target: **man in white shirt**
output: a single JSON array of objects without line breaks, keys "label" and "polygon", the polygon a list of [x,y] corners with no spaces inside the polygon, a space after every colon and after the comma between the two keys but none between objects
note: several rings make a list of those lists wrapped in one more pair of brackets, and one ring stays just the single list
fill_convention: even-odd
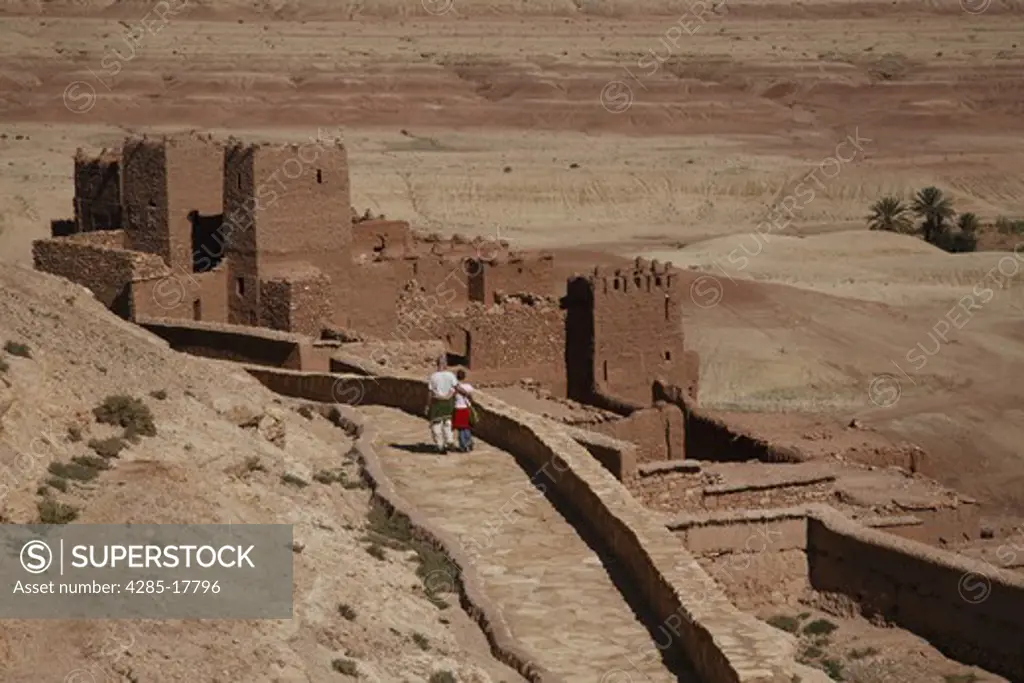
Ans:
[{"label": "man in white shirt", "polygon": [[447,361],[445,356],[440,356],[437,361],[437,370],[430,375],[428,382],[428,401],[425,412],[430,424],[430,428],[435,445],[441,454],[447,454],[448,447],[455,447],[451,421],[454,410],[455,387],[459,383],[454,373],[447,369]]}]

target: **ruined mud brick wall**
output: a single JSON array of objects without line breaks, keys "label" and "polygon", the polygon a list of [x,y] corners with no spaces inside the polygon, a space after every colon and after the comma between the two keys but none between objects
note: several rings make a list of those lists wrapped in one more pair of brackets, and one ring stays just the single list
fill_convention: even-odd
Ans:
[{"label": "ruined mud brick wall", "polygon": [[555,294],[554,257],[549,253],[524,254],[520,253],[512,253],[507,255],[499,255],[489,259],[477,258],[473,260],[468,268],[469,276],[469,299],[488,305],[495,303],[497,294],[535,293],[547,296]]},{"label": "ruined mud brick wall", "polygon": [[564,313],[553,299],[538,298],[525,302],[515,297],[507,297],[500,305],[486,306],[471,304],[462,314],[453,314],[445,320],[441,338],[445,340],[451,353],[464,358],[467,366],[471,371],[471,381],[494,384],[515,382],[525,377],[535,380],[557,395],[565,395],[565,332]]},{"label": "ruined mud brick wall", "polygon": [[158,139],[144,138],[131,138],[125,141],[122,154],[122,198],[127,249],[160,255],[169,266],[186,273],[193,272],[193,232],[191,214],[208,217],[222,215],[223,153],[220,144],[210,137],[188,133]]},{"label": "ruined mud brick wall", "polygon": [[357,221],[353,224],[352,257],[368,256],[388,248],[412,249],[412,235],[409,223],[402,221],[395,221],[375,219]]},{"label": "ruined mud brick wall", "polygon": [[350,275],[353,291],[346,312],[352,323],[350,329],[375,338],[394,341],[421,341],[440,338],[442,319],[454,311],[461,311],[468,303],[464,258],[430,255],[422,256],[399,249],[388,248],[375,256],[374,260],[353,264]]},{"label": "ruined mud brick wall", "polygon": [[406,259],[402,254],[382,253],[376,260],[352,264],[349,279],[352,289],[352,295],[348,300],[345,317],[352,323],[347,328],[368,337],[393,341],[402,339],[395,337],[399,319],[399,299],[402,291],[411,278],[413,270],[412,259]]},{"label": "ruined mud brick wall", "polygon": [[763,462],[799,462],[803,459],[790,449],[781,448],[732,428],[720,419],[709,414],[697,407],[683,388],[657,381],[653,388],[655,400],[663,400],[680,408],[684,416],[685,452],[688,458],[713,461],[740,461],[755,460]]},{"label": "ruined mud brick wall", "polygon": [[1024,576],[1009,570],[1001,571],[988,564],[860,526],[831,508],[821,507],[808,521],[807,549],[812,587],[817,591],[843,596],[868,617],[877,615],[926,639],[947,655],[967,664],[973,664],[1015,681],[1024,680],[1024,659],[1020,654],[1020,634],[1024,626]]},{"label": "ruined mud brick wall", "polygon": [[318,338],[326,323],[332,318],[331,281],[317,269],[304,264],[295,264],[279,268],[278,272],[268,272],[260,283],[261,311],[260,326],[272,329],[297,333]]},{"label": "ruined mud brick wall", "polygon": [[652,388],[655,380],[662,379],[671,384],[686,386],[686,362],[681,314],[674,274],[670,266],[637,259],[634,268],[607,275],[598,267],[591,276],[572,278],[568,284],[567,353],[570,397],[589,404],[597,394],[615,398],[626,404],[646,406],[652,403]]},{"label": "ruined mud brick wall", "polygon": [[[223,186],[224,206],[224,232],[229,266],[230,322],[238,324],[257,324],[260,317],[259,282],[262,269],[295,262],[308,263],[329,278],[331,285],[332,318],[340,327],[352,327],[347,309],[350,287],[352,224],[347,152],[340,142],[279,146],[232,141],[225,149]],[[350,298],[356,300],[367,295],[356,285]]]},{"label": "ruined mud brick wall", "polygon": [[117,229],[121,227],[121,200],[120,153],[105,150],[96,156],[89,156],[79,147],[74,158],[74,218],[77,231],[82,232]]},{"label": "ruined mud brick wall", "polygon": [[131,282],[131,296],[134,316],[139,317],[222,322],[228,318],[227,269],[223,264],[216,269],[201,273],[184,273],[167,269],[161,275]]},{"label": "ruined mud brick wall", "polygon": [[503,239],[478,235],[471,237],[458,233],[446,239],[437,233],[426,233],[413,229],[411,233],[412,249],[417,254],[432,254],[440,256],[446,256],[452,259],[461,258],[470,258],[487,260],[508,257],[510,253],[509,241]]},{"label": "ruined mud brick wall", "polygon": [[264,329],[236,326],[220,323],[139,317],[136,323],[167,342],[173,350],[204,357],[270,367],[317,372],[326,372],[329,366],[329,354],[315,347],[310,339],[299,335]]},{"label": "ruined mud brick wall", "polygon": [[639,410],[618,420],[594,424],[588,429],[622,440],[632,442],[638,447],[637,458],[638,463],[683,459],[685,455],[685,430],[683,412],[675,405],[662,401],[652,407]]},{"label": "ruined mud brick wall", "polygon": [[91,290],[96,298],[116,314],[130,320],[133,314],[130,284],[133,280],[142,279],[167,270],[166,266],[158,256],[99,246],[64,238],[36,240],[33,244],[33,261],[36,270],[64,277]]},{"label": "ruined mud brick wall", "polygon": [[98,230],[93,232],[75,233],[59,239],[61,239],[78,244],[84,244],[111,249],[125,249],[126,237],[124,230]]}]

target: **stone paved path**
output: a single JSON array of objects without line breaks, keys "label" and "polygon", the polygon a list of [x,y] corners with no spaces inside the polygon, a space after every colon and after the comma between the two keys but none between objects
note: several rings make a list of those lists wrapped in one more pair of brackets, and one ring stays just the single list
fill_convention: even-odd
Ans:
[{"label": "stone paved path", "polygon": [[[384,467],[400,493],[436,523],[461,541],[468,552],[479,554],[476,561],[487,595],[502,609],[515,637],[544,665],[570,683],[697,682],[695,677],[674,674],[652,651],[652,635],[638,619],[612,581],[598,556],[530,482],[530,478],[510,455],[477,439],[475,452],[468,454],[454,452],[442,457],[425,449],[429,436],[426,422],[397,410],[374,405],[359,408],[381,434],[376,448]],[[666,636],[659,634],[659,640],[666,645]]]}]

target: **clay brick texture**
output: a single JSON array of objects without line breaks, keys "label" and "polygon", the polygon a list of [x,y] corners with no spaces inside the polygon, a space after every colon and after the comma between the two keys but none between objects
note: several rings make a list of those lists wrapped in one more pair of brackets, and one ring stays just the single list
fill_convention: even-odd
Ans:
[{"label": "clay brick texture", "polygon": [[371,256],[384,250],[398,248],[403,249],[412,248],[412,236],[410,225],[404,221],[395,221],[371,219],[354,223],[353,228],[352,252],[354,257]]},{"label": "clay brick texture", "polygon": [[495,303],[497,293],[509,294],[532,293],[546,295],[555,294],[556,286],[553,254],[540,254],[531,256],[521,255],[499,256],[489,260],[475,259],[468,269],[469,275],[469,299],[488,305]]},{"label": "clay brick texture", "polygon": [[133,318],[131,287],[132,281],[167,269],[161,260],[155,256],[119,249],[108,248],[65,239],[46,239],[34,241],[33,248],[34,267],[38,270],[65,277],[90,289],[97,299],[119,316],[126,318]]},{"label": "clay brick texture", "polygon": [[500,305],[491,306],[471,305],[464,313],[451,315],[444,322],[442,336],[457,362],[469,368],[478,383],[511,383],[527,377],[542,383],[558,394],[565,393],[565,330],[564,313],[555,302],[543,301],[537,304],[518,303],[513,298]]},{"label": "clay brick texture", "polygon": [[87,157],[83,151],[79,148],[74,159],[75,221],[77,232],[90,232],[96,230],[113,230],[121,227],[121,203],[120,154],[105,151],[96,157]]},{"label": "clay brick texture", "polygon": [[305,145],[272,146],[235,143],[225,150],[223,184],[225,233],[229,235],[227,246],[230,279],[235,285],[231,299],[229,323],[256,324],[259,319],[259,273],[263,268],[274,269],[283,264],[304,263],[316,268],[330,279],[333,322],[342,328],[349,325],[347,306],[352,262],[350,249],[352,238],[352,221],[346,149],[339,144],[312,143]]},{"label": "clay brick texture", "polygon": [[619,420],[600,423],[587,427],[593,431],[636,444],[638,448],[636,462],[644,463],[685,458],[685,429],[683,412],[676,406],[665,402],[660,402],[653,407],[640,410]]},{"label": "clay brick texture", "polygon": [[131,286],[133,313],[135,317],[165,318],[202,321],[221,322],[227,319],[227,271],[222,267],[208,272],[187,274],[167,272],[163,275],[133,282]]},{"label": "clay brick texture", "polygon": [[651,264],[638,260],[634,269],[607,275],[598,270],[591,276],[575,278],[569,282],[567,300],[569,311],[567,325],[570,396],[587,403],[596,391],[636,405],[651,405],[654,381],[659,378],[670,384],[686,386],[686,362],[680,306],[673,276],[670,270],[655,262]]},{"label": "clay brick texture", "polygon": [[297,265],[286,268],[262,281],[260,285],[261,309],[261,326],[273,329],[298,333],[317,338],[330,320],[332,311],[330,280],[314,267]]},{"label": "clay brick texture", "polygon": [[127,247],[133,250],[160,255],[170,267],[190,274],[194,269],[193,223],[202,219],[218,221],[222,211],[222,193],[223,155],[219,143],[204,137],[189,134],[154,140],[145,138],[127,140],[122,154],[123,164],[122,194]]}]

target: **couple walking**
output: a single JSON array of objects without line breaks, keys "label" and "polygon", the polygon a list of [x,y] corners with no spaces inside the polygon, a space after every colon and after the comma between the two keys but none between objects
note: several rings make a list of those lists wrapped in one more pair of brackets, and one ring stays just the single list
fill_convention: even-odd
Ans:
[{"label": "couple walking", "polygon": [[440,454],[446,454],[450,447],[456,447],[453,428],[458,432],[458,451],[469,452],[473,447],[470,429],[473,421],[473,412],[471,398],[473,387],[464,381],[466,376],[465,370],[459,369],[456,374],[448,370],[446,356],[440,356],[437,361],[437,369],[428,380],[428,401],[426,412],[435,446]]}]

